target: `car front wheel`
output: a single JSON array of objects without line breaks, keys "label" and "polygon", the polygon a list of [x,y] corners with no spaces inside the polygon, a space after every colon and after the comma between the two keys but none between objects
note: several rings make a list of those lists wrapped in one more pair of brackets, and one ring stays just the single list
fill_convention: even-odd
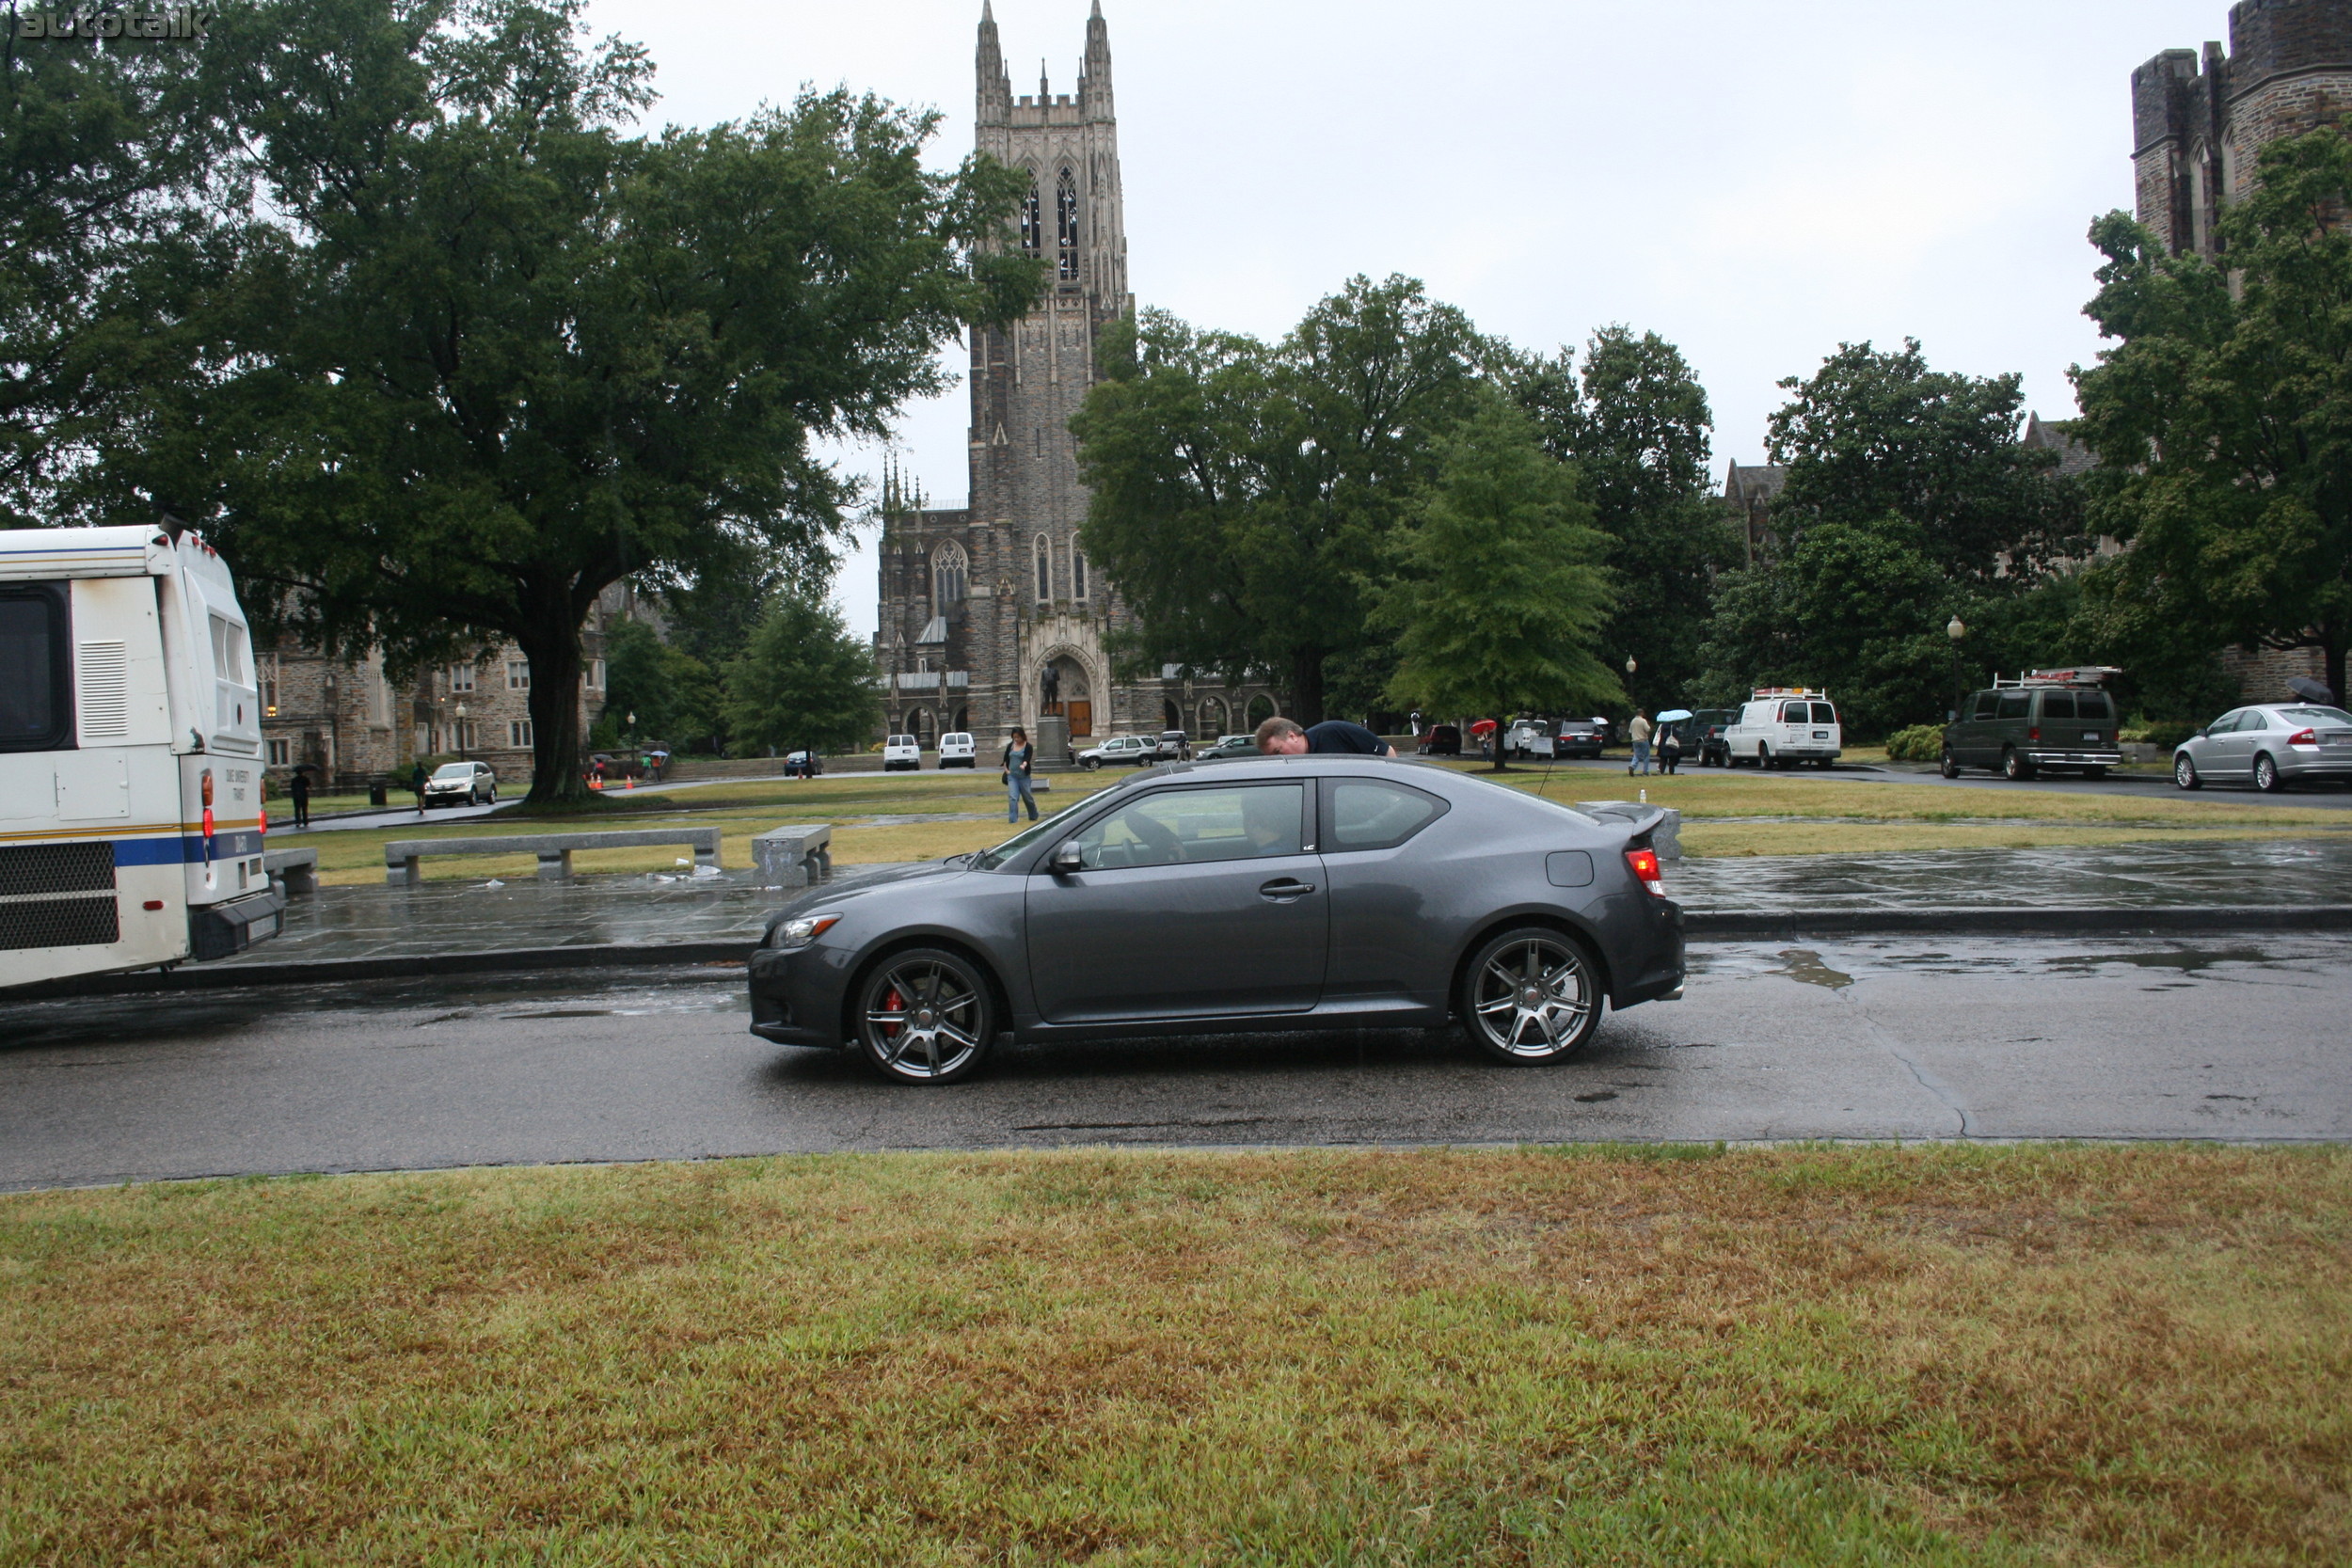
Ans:
[{"label": "car front wheel", "polygon": [[856,1034],[866,1059],[885,1077],[899,1083],[939,1085],[967,1077],[977,1066],[993,1033],[993,1005],[986,980],[968,959],[946,949],[917,948],[891,955],[870,972],[857,991]]},{"label": "car front wheel", "polygon": [[2196,790],[2201,786],[2201,782],[2191,757],[2185,752],[2176,754],[2173,771],[2176,786],[2183,790]]},{"label": "car front wheel", "polygon": [[1597,1029],[1604,1007],[1597,965],[1581,942],[1548,927],[1509,930],[1490,940],[1475,954],[1463,984],[1462,1011],[1470,1038],[1494,1059],[1514,1066],[1540,1065],[1563,1060],[1582,1051]]},{"label": "car front wheel", "polygon": [[2253,782],[2258,790],[2267,793],[2275,793],[2283,789],[2283,780],[2273,757],[2266,752],[2256,755],[2253,770]]},{"label": "car front wheel", "polygon": [[1085,757],[1080,760],[1080,766],[1082,769],[1089,771],[1097,769],[1100,765],[1099,759],[1091,757]]}]

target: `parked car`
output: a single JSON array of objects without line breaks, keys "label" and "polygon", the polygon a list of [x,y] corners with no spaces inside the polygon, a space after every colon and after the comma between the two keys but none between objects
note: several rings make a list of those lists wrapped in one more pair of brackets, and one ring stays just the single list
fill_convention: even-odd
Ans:
[{"label": "parked car", "polygon": [[484,763],[460,761],[445,764],[430,775],[425,785],[422,805],[427,808],[438,805],[473,805],[496,802],[497,784],[495,771]]},{"label": "parked car", "polygon": [[951,768],[976,768],[977,765],[977,749],[973,736],[967,732],[948,732],[941,736],[938,747],[938,765],[941,769]]},{"label": "parked car", "polygon": [[1195,752],[1192,759],[1197,762],[1219,762],[1240,757],[1258,756],[1259,752],[1254,734],[1223,735],[1213,744]]},{"label": "parked car", "polygon": [[1159,734],[1157,744],[1157,758],[1161,761],[1188,761],[1193,755],[1189,734],[1182,729],[1168,729]]},{"label": "parked car", "polygon": [[1823,692],[1807,689],[1756,688],[1734,722],[1726,727],[1724,739],[1728,765],[1748,761],[1760,768],[1790,768],[1806,761],[1827,769],[1841,753],[1842,728],[1834,705]]},{"label": "parked car", "polygon": [[1554,757],[1581,757],[1598,758],[1603,754],[1604,732],[1600,723],[1587,720],[1565,720],[1561,722],[1554,745]]},{"label": "parked car", "polygon": [[915,736],[910,734],[886,736],[882,754],[882,770],[919,770],[921,764],[921,747]]},{"label": "parked car", "polygon": [[1976,693],[1961,705],[1961,719],[1946,726],[1941,767],[1944,777],[1956,778],[1967,768],[1990,768],[2013,781],[2025,781],[2046,769],[2067,769],[2096,779],[2122,761],[2115,710],[2110,697],[2095,685],[2028,676]]},{"label": "parked car", "polygon": [[1109,763],[1121,763],[1143,767],[1157,760],[1157,741],[1138,736],[1114,736],[1101,744],[1078,753],[1077,762],[1082,768],[1091,770]]},{"label": "parked car", "polygon": [[1459,757],[1462,753],[1462,735],[1459,727],[1452,724],[1439,724],[1431,727],[1419,749],[1420,754],[1431,756],[1445,756]]},{"label": "parked car", "polygon": [[753,1033],[784,1045],[858,1051],[886,1079],[940,1085],[968,1076],[1003,1033],[1023,1043],[1248,1031],[1460,1025],[1486,1055],[1517,1066],[1562,1062],[1588,1046],[1606,1009],[1679,996],[1685,973],[1681,911],[1665,895],[1651,834],[1664,813],[1647,805],[1589,815],[1445,768],[1339,756],[1297,756],[1151,770],[1125,780],[988,850],[803,894],[772,916],[748,965]]},{"label": "parked car", "polygon": [[809,749],[788,752],[784,760],[784,776],[787,778],[813,778],[822,775],[822,757]]},{"label": "parked car", "polygon": [[1684,722],[1686,744],[1698,766],[1729,766],[1730,757],[1725,736],[1729,727],[1740,717],[1738,708],[1694,710],[1691,720]]},{"label": "parked car", "polygon": [[1511,756],[1523,760],[1539,756],[1548,759],[1553,755],[1553,735],[1550,722],[1541,720],[1521,720],[1514,722],[1506,734],[1506,745]]},{"label": "parked car", "polygon": [[2259,705],[2233,710],[2208,725],[2173,752],[2174,781],[2181,789],[2196,789],[2207,783],[2248,783],[2265,792],[2281,790],[2290,783],[2328,779],[2352,781],[2352,713],[2328,705],[2307,704]]}]

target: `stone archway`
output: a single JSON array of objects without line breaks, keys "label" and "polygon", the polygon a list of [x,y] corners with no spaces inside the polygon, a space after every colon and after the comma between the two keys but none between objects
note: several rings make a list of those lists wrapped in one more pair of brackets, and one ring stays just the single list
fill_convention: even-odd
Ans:
[{"label": "stone archway", "polygon": [[1252,731],[1266,719],[1277,716],[1277,708],[1271,697],[1263,692],[1249,698],[1243,728]]},{"label": "stone archway", "polygon": [[1222,697],[1212,696],[1201,700],[1199,712],[1199,736],[1204,741],[1215,741],[1228,732],[1229,706]]},{"label": "stone archway", "polygon": [[1073,741],[1098,734],[1108,717],[1102,704],[1108,691],[1088,652],[1060,641],[1045,648],[1031,669],[1023,705],[1038,719],[1059,717],[1068,723]]}]

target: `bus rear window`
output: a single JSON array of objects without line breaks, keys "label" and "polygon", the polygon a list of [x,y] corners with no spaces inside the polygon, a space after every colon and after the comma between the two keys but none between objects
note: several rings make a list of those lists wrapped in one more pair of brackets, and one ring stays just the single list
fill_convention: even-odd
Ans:
[{"label": "bus rear window", "polygon": [[66,744],[71,729],[70,703],[67,698],[66,610],[58,596],[44,587],[29,586],[0,591],[0,751],[40,751],[60,749]]}]

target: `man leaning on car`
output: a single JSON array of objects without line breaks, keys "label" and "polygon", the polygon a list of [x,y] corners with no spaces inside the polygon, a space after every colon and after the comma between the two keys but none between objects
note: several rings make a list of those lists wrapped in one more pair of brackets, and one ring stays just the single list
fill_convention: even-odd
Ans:
[{"label": "man leaning on car", "polygon": [[1290,719],[1270,718],[1260,724],[1255,734],[1258,750],[1266,755],[1284,755],[1342,753],[1391,757],[1395,754],[1389,745],[1365,726],[1343,720],[1331,720],[1305,728]]}]

